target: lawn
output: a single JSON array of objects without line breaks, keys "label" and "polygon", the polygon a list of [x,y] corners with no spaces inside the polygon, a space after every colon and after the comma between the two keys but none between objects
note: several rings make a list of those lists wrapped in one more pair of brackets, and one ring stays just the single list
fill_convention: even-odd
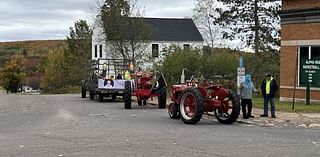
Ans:
[{"label": "lawn", "polygon": [[[303,102],[295,102],[294,109],[293,111],[292,108],[292,102],[280,102],[277,98],[276,103],[276,109],[277,111],[294,112],[311,113],[320,113],[320,103],[315,103],[308,105],[307,105]],[[254,108],[263,108],[263,98],[253,98],[253,104]],[[269,104],[269,108],[270,110],[270,106]]]}]

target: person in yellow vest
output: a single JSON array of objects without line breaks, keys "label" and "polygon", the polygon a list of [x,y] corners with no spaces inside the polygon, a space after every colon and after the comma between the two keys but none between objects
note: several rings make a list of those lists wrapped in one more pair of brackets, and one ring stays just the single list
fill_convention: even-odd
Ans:
[{"label": "person in yellow vest", "polygon": [[126,69],[124,76],[125,80],[130,80],[131,79],[130,76],[130,72],[127,70]]},{"label": "person in yellow vest", "polygon": [[267,73],[266,75],[266,79],[262,82],[261,89],[264,99],[264,113],[261,115],[259,116],[264,117],[268,117],[268,104],[270,101],[271,111],[271,116],[272,118],[276,118],[275,111],[275,95],[278,89],[278,86],[276,82],[273,78],[271,74]]}]

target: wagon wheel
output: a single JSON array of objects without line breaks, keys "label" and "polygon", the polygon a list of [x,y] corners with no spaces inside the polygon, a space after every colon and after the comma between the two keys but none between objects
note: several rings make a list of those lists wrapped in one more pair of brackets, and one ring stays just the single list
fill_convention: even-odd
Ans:
[{"label": "wagon wheel", "polygon": [[168,107],[168,113],[170,118],[173,119],[179,119],[180,117],[179,107],[178,104],[174,103],[171,103]]},{"label": "wagon wheel", "polygon": [[117,94],[112,94],[111,97],[112,100],[116,100],[117,96]]},{"label": "wagon wheel", "polygon": [[104,95],[105,94],[99,93],[98,97],[99,95],[99,102],[103,102]]},{"label": "wagon wheel", "polygon": [[127,109],[131,109],[131,83],[130,81],[126,81],[125,83],[125,87],[123,95],[124,104],[124,108]]},{"label": "wagon wheel", "polygon": [[86,98],[86,89],[85,88],[81,88],[81,98]]},{"label": "wagon wheel", "polygon": [[90,91],[89,96],[91,101],[92,100],[94,99],[94,93]]},{"label": "wagon wheel", "polygon": [[240,113],[240,105],[239,100],[232,91],[229,91],[229,95],[228,96],[222,103],[222,107],[220,108],[215,109],[215,114],[218,121],[225,124],[230,124],[236,121]]},{"label": "wagon wheel", "polygon": [[164,87],[162,88],[161,88],[159,92],[158,103],[158,108],[162,109],[166,107],[166,98],[167,100],[166,92],[166,88]]},{"label": "wagon wheel", "polygon": [[85,81],[83,80],[82,79],[81,86],[81,98],[86,98],[86,89],[84,83],[85,85]]},{"label": "wagon wheel", "polygon": [[197,89],[193,88],[188,88],[190,89],[186,89],[184,93],[182,95],[180,101],[180,116],[184,123],[189,124],[196,124],[202,117],[203,111],[204,113],[203,104],[203,98]]}]

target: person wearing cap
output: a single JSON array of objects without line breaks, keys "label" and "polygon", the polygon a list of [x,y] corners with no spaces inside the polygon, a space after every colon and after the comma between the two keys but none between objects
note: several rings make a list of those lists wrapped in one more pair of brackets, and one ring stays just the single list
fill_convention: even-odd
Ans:
[{"label": "person wearing cap", "polygon": [[275,95],[278,89],[278,86],[276,82],[273,78],[271,74],[267,73],[266,75],[266,79],[262,82],[261,89],[262,94],[264,98],[264,113],[261,115],[259,116],[264,117],[268,117],[268,104],[270,101],[271,109],[271,116],[272,118],[276,118],[275,111]]},{"label": "person wearing cap", "polygon": [[251,75],[247,74],[244,81],[240,83],[240,91],[241,101],[241,105],[243,116],[244,119],[253,118],[255,117],[251,114],[252,110],[252,100],[253,92],[257,92],[259,90],[256,90],[252,81],[251,80]]}]

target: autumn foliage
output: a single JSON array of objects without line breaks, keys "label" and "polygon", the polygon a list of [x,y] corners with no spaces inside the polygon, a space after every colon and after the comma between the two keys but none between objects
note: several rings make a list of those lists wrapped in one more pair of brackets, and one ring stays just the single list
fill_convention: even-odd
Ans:
[{"label": "autumn foliage", "polygon": [[12,92],[16,93],[18,90],[19,86],[24,80],[26,76],[25,70],[26,64],[26,59],[21,55],[14,55],[5,63],[0,73],[2,80],[3,87],[8,91],[9,90]]}]

